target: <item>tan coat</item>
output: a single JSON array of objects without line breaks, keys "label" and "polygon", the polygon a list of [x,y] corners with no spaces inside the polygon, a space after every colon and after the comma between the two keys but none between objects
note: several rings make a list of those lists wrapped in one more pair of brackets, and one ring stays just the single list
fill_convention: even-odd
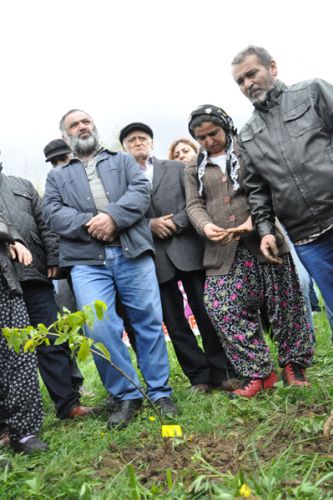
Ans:
[{"label": "tan coat", "polygon": [[[203,197],[199,197],[196,159],[185,168],[186,207],[188,215],[193,225],[200,235],[205,236],[203,229],[207,223],[213,223],[224,229],[238,226],[246,221],[249,215],[249,211],[245,195],[235,193],[233,186],[227,174],[223,174],[219,166],[207,162],[205,174],[203,178]],[[238,245],[242,244],[261,261],[265,260],[260,251],[260,238],[254,231],[239,241],[234,240],[225,245],[205,239],[205,250],[203,263],[207,275],[223,275],[228,273],[233,263]],[[288,247],[285,241],[279,253],[284,253],[288,251]]]}]

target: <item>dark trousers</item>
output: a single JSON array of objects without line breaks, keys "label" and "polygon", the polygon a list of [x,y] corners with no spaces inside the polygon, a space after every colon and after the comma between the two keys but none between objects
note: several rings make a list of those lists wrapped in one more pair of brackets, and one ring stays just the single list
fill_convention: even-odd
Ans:
[{"label": "dark trousers", "polygon": [[[222,380],[235,375],[233,371],[222,346],[206,312],[203,299],[205,275],[203,271],[197,271],[185,272],[177,270],[176,276],[171,280],[160,285],[160,290],[163,313],[163,319],[166,326],[178,360],[183,371],[193,385],[204,383],[220,384]],[[200,348],[185,316],[184,311],[183,297],[177,283],[181,279],[189,304],[195,317],[201,336],[204,351]]]},{"label": "dark trousers", "polygon": [[120,300],[118,292],[116,294],[116,312],[122,319],[124,323],[124,328],[128,336],[129,342],[135,353],[137,353],[136,344],[135,332],[128,319],[125,308],[124,307]]},{"label": "dark trousers", "polygon": [[[79,388],[83,381],[83,377],[76,364],[75,359],[71,357],[71,353],[67,344],[58,345],[40,346],[37,349],[38,367],[42,378],[51,398],[55,404],[57,416],[62,419],[67,417],[71,409],[78,404],[80,399]],[[46,283],[40,282],[22,282],[23,296],[27,307],[30,320],[32,326],[37,326],[38,323],[42,323],[47,327],[52,323],[57,320],[57,315],[58,309],[56,304],[52,287]]]}]

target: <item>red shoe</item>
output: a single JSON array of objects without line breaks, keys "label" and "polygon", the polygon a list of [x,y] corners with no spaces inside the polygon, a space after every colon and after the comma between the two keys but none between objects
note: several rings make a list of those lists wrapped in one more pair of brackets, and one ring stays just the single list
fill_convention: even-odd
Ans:
[{"label": "red shoe", "polygon": [[268,389],[273,389],[275,385],[278,381],[278,377],[275,371],[274,370],[262,381],[263,383],[263,389],[267,390]]},{"label": "red shoe", "polygon": [[96,408],[91,407],[87,407],[79,405],[77,405],[72,408],[67,417],[67,418],[71,419],[79,417],[83,417],[90,416],[94,415],[96,411]]},{"label": "red shoe", "polygon": [[272,389],[278,381],[278,377],[273,370],[265,379],[246,379],[242,388],[232,391],[232,394],[248,398],[251,398],[263,390]]},{"label": "red shoe", "polygon": [[284,367],[283,372],[283,379],[285,384],[296,386],[310,386],[310,384],[306,378],[305,373],[305,368],[303,368],[298,365],[293,363],[289,363]]}]

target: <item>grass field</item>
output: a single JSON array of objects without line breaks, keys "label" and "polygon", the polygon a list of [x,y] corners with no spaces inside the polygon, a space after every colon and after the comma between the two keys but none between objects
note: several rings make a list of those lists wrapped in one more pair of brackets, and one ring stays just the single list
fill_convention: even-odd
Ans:
[{"label": "grass field", "polygon": [[[14,464],[12,470],[0,474],[0,499],[66,499],[95,500],[118,499],[232,499],[237,497],[271,499],[295,498],[300,499],[333,499],[333,436],[328,440],[322,436],[323,424],[333,406],[333,346],[327,320],[323,313],[316,314],[317,345],[313,366],[308,372],[311,389],[286,388],[280,381],[277,388],[251,400],[230,400],[226,393],[214,392],[208,395],[194,395],[189,392],[189,384],[178,366],[170,343],[168,343],[171,365],[171,384],[174,389],[174,397],[181,411],[176,423],[182,425],[183,437],[162,440],[160,424],[148,406],[126,430],[106,430],[107,413],[105,407],[106,394],[99,380],[91,359],[81,367],[85,377],[85,385],[96,396],[83,398],[83,404],[100,406],[100,413],[94,418],[70,421],[60,421],[56,419],[52,404],[43,386],[45,414],[42,437],[50,446],[50,452],[31,457],[16,455],[4,451]],[[275,346],[270,345],[276,359]]]}]

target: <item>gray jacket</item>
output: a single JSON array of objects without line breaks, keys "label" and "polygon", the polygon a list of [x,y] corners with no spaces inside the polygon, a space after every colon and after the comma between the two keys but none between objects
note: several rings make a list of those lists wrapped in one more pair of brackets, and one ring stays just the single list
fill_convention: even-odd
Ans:
[{"label": "gray jacket", "polygon": [[[105,244],[88,234],[85,225],[97,212],[84,167],[80,160],[74,159],[67,165],[53,169],[49,173],[47,179],[44,200],[44,211],[45,217],[52,230],[60,236],[59,258],[61,267],[67,267],[79,264],[102,265],[105,261]],[[126,257],[131,258],[137,257],[148,251],[153,253],[153,245],[151,232],[144,214],[148,209],[150,201],[150,184],[132,157],[123,153],[114,153],[104,150],[99,154],[96,169],[104,187],[109,203],[106,210],[113,218],[118,228],[122,249]]]},{"label": "gray jacket", "polygon": [[154,171],[153,176],[153,185],[151,203],[147,215],[147,219],[159,217],[172,213],[174,214],[172,219],[177,227],[177,231],[170,238],[162,239],[154,236],[154,241],[156,253],[155,262],[157,275],[159,283],[163,283],[172,279],[175,275],[177,269],[187,272],[202,269],[202,265],[204,248],[204,240],[197,234],[189,220],[186,210],[185,190],[184,181],[184,165],[182,162],[167,160],[160,160],[153,158]]},{"label": "gray jacket", "polygon": [[14,263],[18,277],[21,282],[34,281],[50,282],[47,276],[47,267],[58,266],[58,237],[49,230],[43,217],[42,208],[42,202],[38,193],[30,181],[19,177],[11,176],[7,176],[1,173],[0,176],[0,203],[9,220],[34,257],[31,266],[24,266],[17,262]]},{"label": "gray jacket", "polygon": [[269,106],[257,106],[251,118],[241,130],[239,144],[241,156],[244,162],[244,187],[248,195],[251,212],[260,235],[274,234],[274,213],[286,228],[292,240],[295,241],[319,232],[333,223],[333,86],[323,80],[315,79],[287,87],[280,80],[271,94]]}]

